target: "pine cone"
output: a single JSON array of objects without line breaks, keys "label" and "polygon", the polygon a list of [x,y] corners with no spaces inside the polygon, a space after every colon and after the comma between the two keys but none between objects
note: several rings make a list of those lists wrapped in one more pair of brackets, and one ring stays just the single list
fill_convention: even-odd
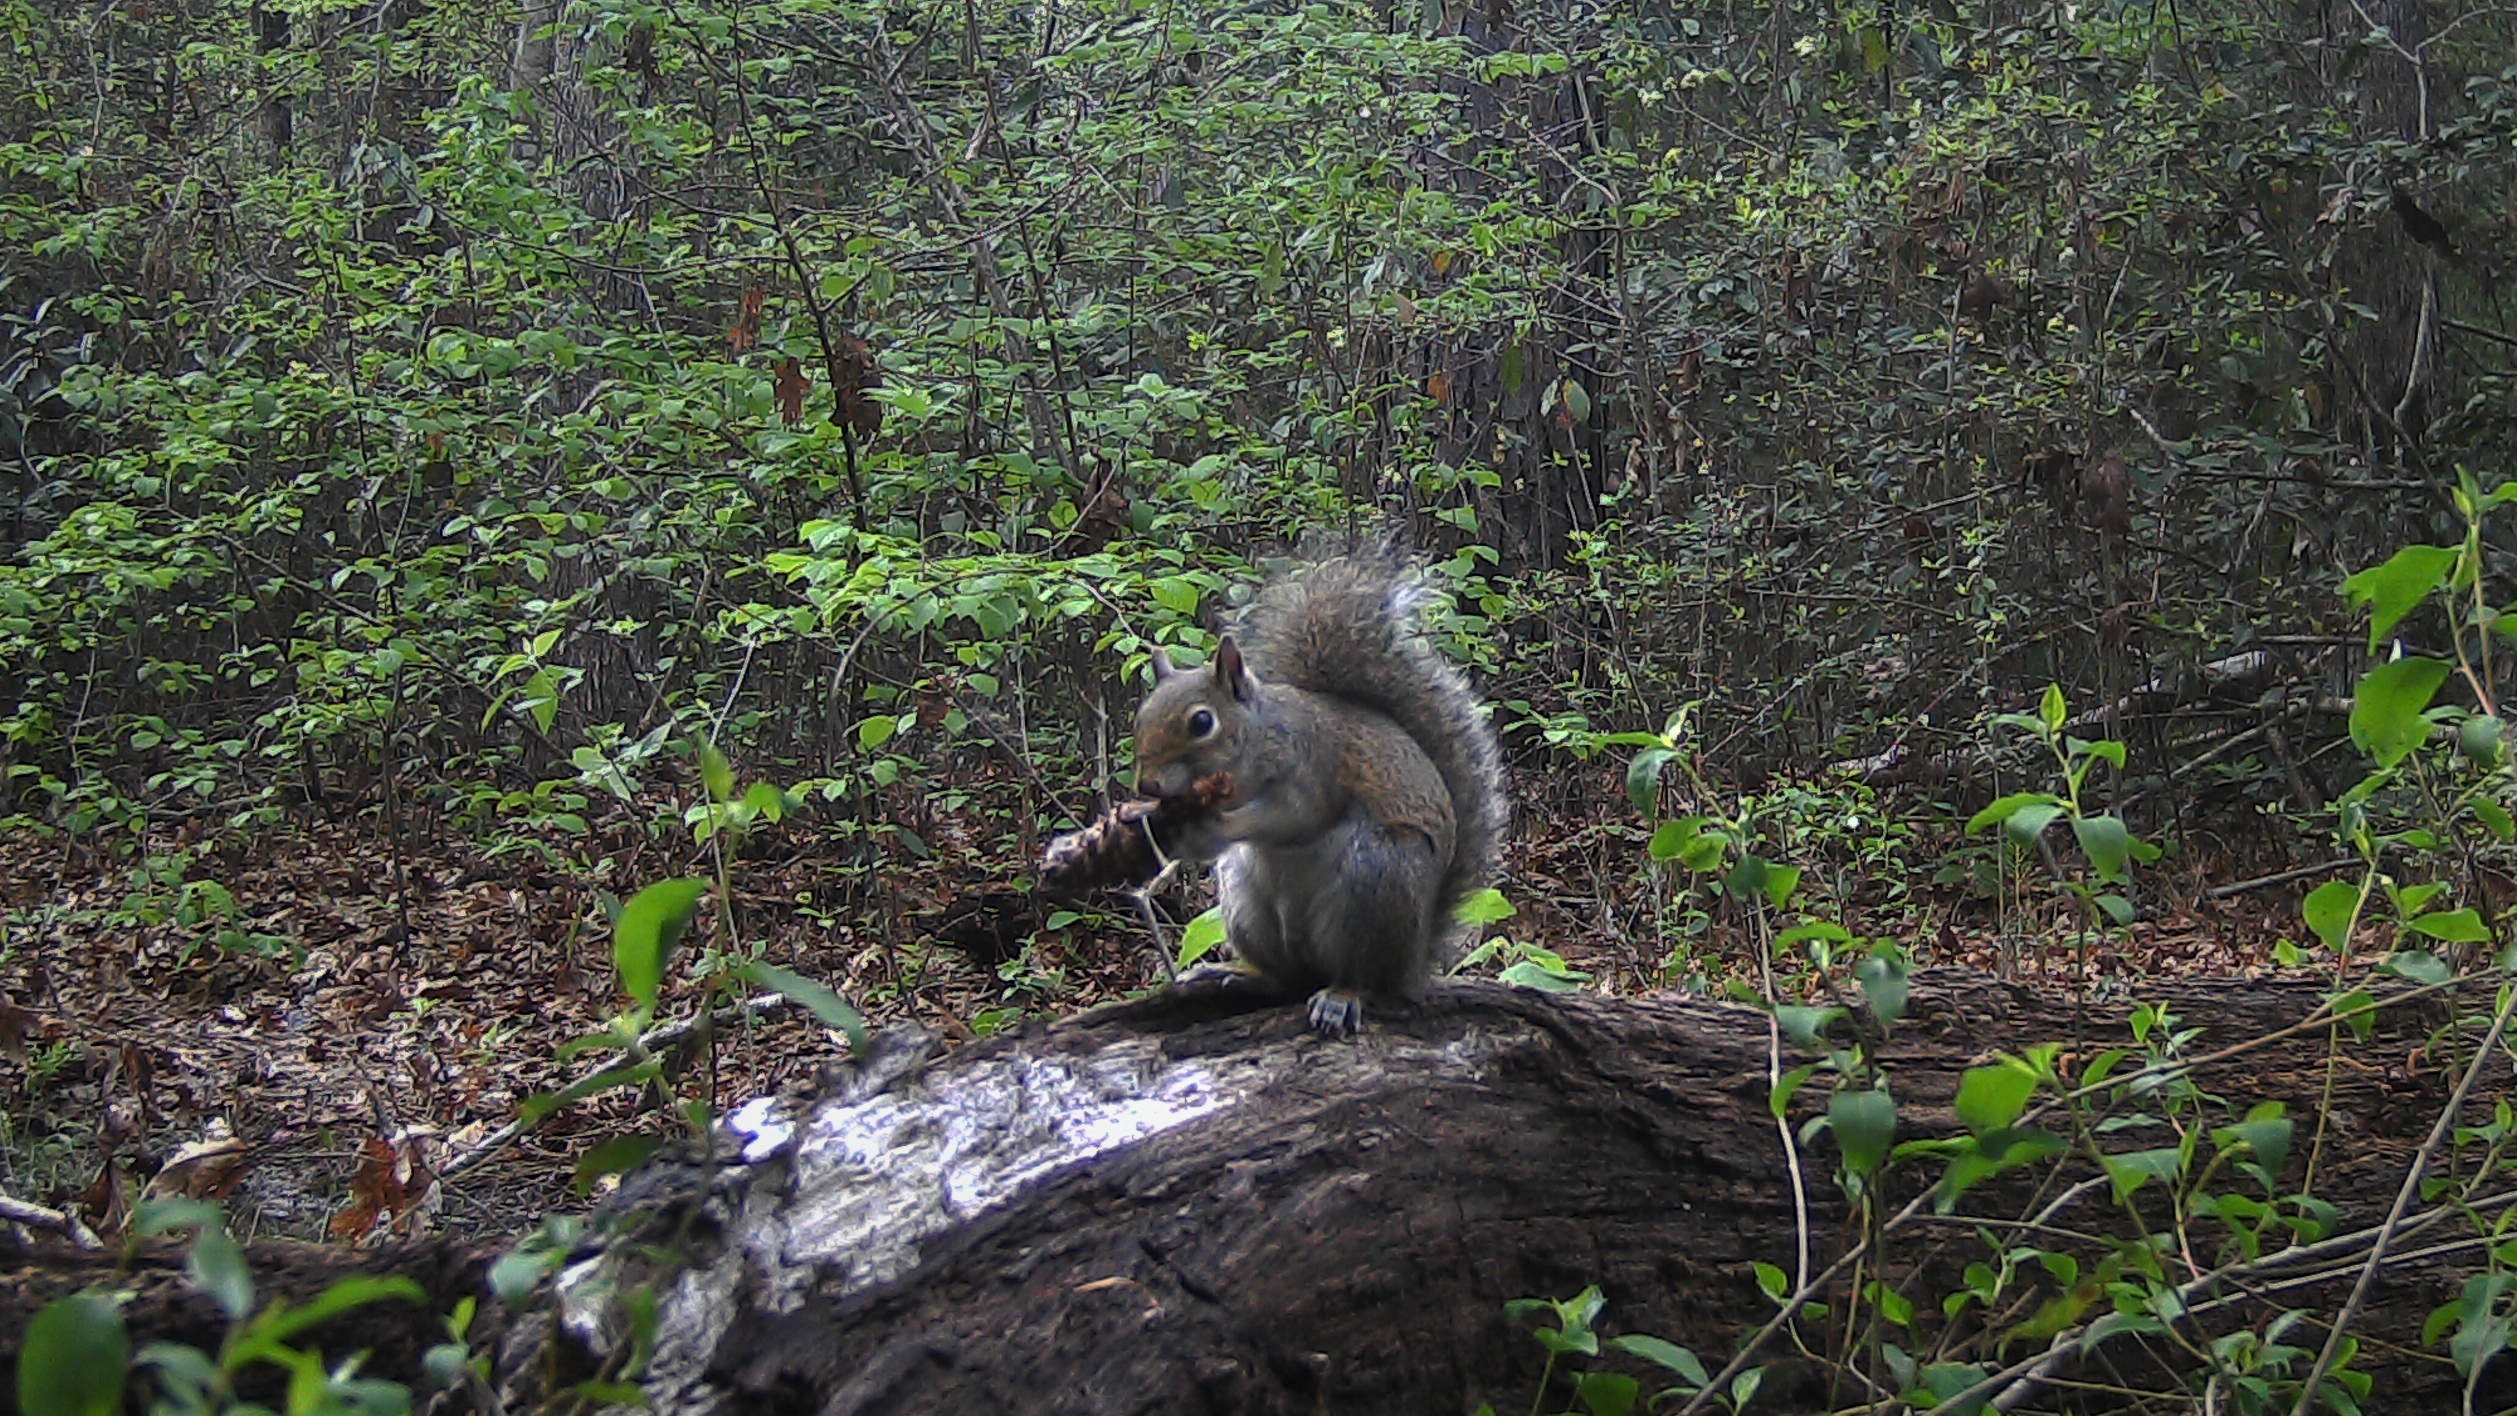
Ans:
[{"label": "pine cone", "polygon": [[1052,892],[1077,893],[1107,886],[1132,886],[1152,879],[1171,855],[1182,828],[1219,810],[1232,794],[1232,775],[1222,772],[1193,782],[1188,792],[1171,798],[1141,799],[1118,804],[1088,826],[1054,838],[1043,851],[1039,866],[1039,886]]}]

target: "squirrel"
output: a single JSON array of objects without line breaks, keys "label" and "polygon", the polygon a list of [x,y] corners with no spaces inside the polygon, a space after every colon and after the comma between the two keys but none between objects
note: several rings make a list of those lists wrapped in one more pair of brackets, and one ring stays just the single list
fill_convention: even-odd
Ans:
[{"label": "squirrel", "polygon": [[1156,684],[1137,712],[1135,742],[1138,790],[1161,801],[1220,780],[1230,785],[1218,806],[1178,834],[1177,853],[1193,860],[1215,860],[1226,932],[1246,970],[1292,989],[1311,989],[1310,1026],[1331,1035],[1361,1032],[1365,997],[1420,998],[1452,936],[1454,909],[1491,876],[1508,817],[1497,739],[1468,680],[1423,637],[1416,614],[1426,592],[1418,572],[1383,545],[1315,560],[1267,582],[1204,667],[1178,670],[1159,649],[1152,657]]}]

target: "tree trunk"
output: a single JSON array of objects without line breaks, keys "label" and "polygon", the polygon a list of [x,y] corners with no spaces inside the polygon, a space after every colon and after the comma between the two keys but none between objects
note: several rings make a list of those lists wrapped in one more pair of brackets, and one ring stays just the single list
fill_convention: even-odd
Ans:
[{"label": "tree trunk", "polygon": [[[562,1303],[505,1334],[510,1406],[594,1372],[623,1331],[619,1294],[653,1292],[660,1321],[647,1388],[659,1413],[932,1411],[1427,1412],[1528,1408],[1545,1359],[1505,1302],[1602,1287],[1604,1330],[1653,1334],[1691,1348],[1715,1370],[1776,1310],[1754,1282],[1753,1261],[1794,1273],[1802,1209],[1769,1101],[1769,1027],[1761,1012],[1680,999],[1615,1000],[1466,984],[1441,987],[1420,1010],[1380,1012],[1358,1042],[1312,1038],[1293,1007],[1258,1007],[1233,989],[1196,985],[935,1057],[918,1037],[894,1032],[807,1094],[756,1102],[732,1116],[719,1159],[651,1164],[607,1208],[623,1238],[561,1283]],[[2325,991],[2303,982],[2145,987],[2142,998],[2174,1012],[2208,1109],[2179,1119],[2198,1132],[2279,1100],[2298,1125],[2279,1193],[2298,1189],[2320,1103],[2329,1107],[2314,1186],[2341,1236],[2381,1219],[2461,1072],[2442,995],[2395,1004],[2329,1068],[2323,1023],[2213,1062],[2211,1056],[2309,1019]],[[2076,1068],[2130,1039],[2125,1001],[2076,1005],[2058,989],[1932,974],[1876,1055],[1893,1081],[1900,1142],[1962,1134],[1952,1110],[1960,1076],[1993,1054],[2061,1041]],[[2088,1275],[2132,1226],[2082,1162],[1970,1189],[1950,1217],[1916,1205],[1857,1269],[1900,1288],[1919,1314],[1900,1346],[1927,1353],[1944,1329],[1938,1305],[1995,1231],[2075,1256]],[[2264,1321],[2267,1294],[2312,1315],[2288,1340],[2312,1353],[2364,1264],[2349,1250],[2327,1271],[2261,1269],[2218,1311],[2188,1289],[2197,1316],[2176,1341],[2122,1337],[2028,1375],[2004,1410],[2125,1409],[2128,1390],[2200,1392],[2204,1378],[2183,1355],[2234,1326]],[[2461,1379],[2421,1338],[2422,1320],[2481,1265],[2454,1219],[2396,1242],[2355,1323],[2377,1410],[2453,1410]],[[1763,1411],[1858,1405],[1839,1281],[1812,1290],[1834,1312],[1767,1346]],[[1820,1135],[1799,1151],[1813,1275],[1860,1237],[1835,1181],[1836,1148]],[[2013,1330],[2059,1288],[2026,1283],[1980,1345],[1988,1369],[2038,1357],[2048,1342]],[[2227,1227],[2191,1218],[2166,1251],[2171,1283],[2218,1262]],[[2156,1122],[2102,1134],[2112,1152],[2174,1145],[2177,1133]],[[1896,1213],[1938,1172],[1901,1168],[1882,1182],[1883,1213]],[[2511,1089],[2505,1068],[2484,1072],[2464,1111],[2478,1120]],[[2144,1226],[2167,1234],[2164,1182],[2143,1191]],[[1795,1117],[1826,1112],[1824,1072],[1797,1094]],[[2229,1166],[2211,1189],[2242,1190]]]},{"label": "tree trunk", "polygon": [[257,113],[257,124],[261,137],[275,159],[284,159],[294,137],[291,100],[279,90],[279,69],[274,61],[288,50],[290,33],[288,13],[256,4],[250,11],[255,32],[257,53],[266,61],[261,74],[262,103]]},{"label": "tree trunk", "polygon": [[538,94],[554,74],[554,37],[550,29],[559,14],[559,0],[523,0],[506,86],[509,90]]}]

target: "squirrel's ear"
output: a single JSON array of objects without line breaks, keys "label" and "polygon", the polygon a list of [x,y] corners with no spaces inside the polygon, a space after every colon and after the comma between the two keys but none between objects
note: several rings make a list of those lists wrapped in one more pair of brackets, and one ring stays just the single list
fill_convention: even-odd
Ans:
[{"label": "squirrel's ear", "polygon": [[1257,682],[1247,667],[1235,637],[1226,634],[1220,641],[1215,657],[1215,672],[1218,683],[1227,690],[1237,702],[1249,703],[1257,696]]},{"label": "squirrel's ear", "polygon": [[1151,651],[1151,665],[1155,681],[1158,684],[1172,676],[1176,671],[1165,650],[1158,647]]}]

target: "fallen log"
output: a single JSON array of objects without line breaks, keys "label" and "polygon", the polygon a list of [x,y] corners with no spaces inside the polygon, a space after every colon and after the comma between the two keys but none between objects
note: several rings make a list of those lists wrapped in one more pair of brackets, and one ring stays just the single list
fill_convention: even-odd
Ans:
[{"label": "fallen log", "polygon": [[[2191,1072],[2148,1072],[2138,1086],[2198,1088],[2185,1132],[2279,1101],[2296,1124],[2279,1191],[2297,1189],[2312,1151],[2329,1221],[2296,1241],[2277,1227],[2254,1268],[2228,1258],[2232,1225],[2175,1213],[2165,1180],[2117,1208],[2097,1167],[2068,1157],[1978,1186],[1944,1217],[1926,1199],[1937,1169],[1915,1157],[1873,1182],[1879,1202],[1864,1228],[1836,1182],[1837,1148],[1800,1128],[1829,1105],[1823,1073],[1793,1101],[1793,1149],[1769,1110],[1776,1036],[1761,1011],[1687,999],[1618,1000],[1457,983],[1347,1041],[1310,1035],[1295,1007],[1257,1006],[1239,989],[1197,984],[944,1053],[901,1031],[805,1088],[734,1111],[710,1148],[650,1164],[623,1186],[542,1309],[475,1337],[500,1340],[505,1409],[524,1410],[581,1379],[618,1376],[651,1296],[653,1355],[641,1381],[658,1413],[1467,1411],[1528,1409],[1546,1357],[1505,1303],[1600,1286],[1603,1330],[1664,1337],[1719,1370],[1753,1333],[1764,1341],[1740,1366],[1767,1369],[1754,1410],[1851,1408],[1897,1382],[1847,1329],[1847,1295],[1876,1279],[1918,1309],[1901,1350],[1976,1356],[2001,1410],[2130,1410],[2149,1392],[2201,1396],[2212,1377],[2194,1353],[2285,1308],[2307,1314],[2286,1341],[2312,1355],[2364,1267],[2372,1236],[2458,1084],[2481,1029],[2457,1011],[2491,989],[2406,991],[2377,1014],[2367,1040],[2319,1020],[2320,984],[2252,981],[2141,986],[2141,999],[2172,1011]],[[1961,1077],[1994,1054],[2059,1041],[2083,1068],[2105,1047],[2129,1045],[2129,997],[2078,1004],[2061,989],[1939,973],[1920,977],[1902,1019],[1871,1045],[1896,1094],[1900,1142],[1964,1135],[1953,1109]],[[2391,1240],[2353,1322],[2376,1410],[2455,1410],[2465,1382],[2421,1326],[2487,1263],[2487,1226],[2515,1203],[2479,1175],[2462,1208],[2427,1194]],[[2033,1322],[2075,1289],[2029,1260],[1999,1314],[1939,1315],[1971,1264],[1999,1260],[1983,1236],[2074,1258],[2083,1279],[2135,1249],[2155,1254],[2193,1313],[2179,1323],[2081,1345],[2106,1296],[2063,1327]],[[482,1258],[463,1246],[406,1246],[386,1256],[343,1254],[328,1274],[295,1249],[287,1283],[308,1296],[331,1275],[386,1265],[422,1277],[438,1313],[480,1287]],[[417,1381],[408,1359],[439,1327],[404,1315],[410,1338],[363,1328],[373,1373]],[[1815,1314],[1785,1325],[1751,1268],[1772,1263],[1798,1285],[1804,1234]],[[8,1348],[40,1296],[77,1286],[79,1259],[63,1254],[0,1313]],[[136,1336],[215,1345],[215,1317],[172,1305]],[[2102,1133],[2110,1151],[2172,1147],[2181,1131],[2162,1119]],[[2463,1115],[2479,1122],[2512,1090],[2505,1068],[2473,1072]],[[2479,1410],[2512,1397],[2496,1363],[2477,1384]],[[1618,1355],[1602,1362],[1667,1387],[1670,1374]],[[2427,1153],[2429,1174],[2461,1175],[2457,1155]]]},{"label": "fallen log", "polygon": [[[1250,1010],[1226,990],[1189,987],[933,1059],[895,1046],[810,1094],[753,1104],[730,1119],[731,1164],[658,1171],[628,1204],[652,1207],[645,1237],[677,1236],[676,1258],[661,1262],[620,1246],[569,1275],[561,1325],[581,1371],[624,1339],[622,1293],[651,1290],[660,1305],[648,1394],[659,1412],[1428,1412],[1528,1408],[1546,1355],[1504,1316],[1508,1300],[1604,1289],[1610,1326],[1682,1343],[1715,1368],[1778,1310],[1751,1273],[1758,1260],[1791,1270],[1804,1226],[1819,1268],[1858,1241],[1824,1140],[1802,1150],[1799,1187],[1770,1107],[1771,1030],[1759,1011],[1676,999],[1624,1001],[1461,984],[1351,1043],[1308,1036],[1296,1008]],[[2294,1185],[2320,1105],[2331,1120],[2316,1186],[2341,1236],[2378,1222],[2450,1091],[2448,1005],[2439,994],[2393,1009],[2328,1072],[2322,1026],[2216,1060],[2191,1076],[2234,1120],[2257,1101],[2281,1101],[2299,1124],[2287,1167]],[[1960,1077],[1994,1049],[2128,1044],[2128,1000],[2079,1006],[2056,989],[1935,976],[1878,1050],[1900,1104],[1900,1139],[1951,1135]],[[2061,1213],[2037,1208],[2096,1167],[2067,1165],[1970,1192],[1958,1219],[1912,1204],[1866,1265],[1928,1313],[1987,1252],[1977,1235],[2035,1218],[2040,1249],[2081,1252],[2080,1273],[2095,1273],[2135,1223],[2092,1183]],[[2095,1371],[2119,1392],[2203,1390],[2189,1349],[2281,1306],[2334,1312],[2357,1271],[2347,1239],[2290,1263],[2184,1291],[2213,1321],[2020,1367],[1995,1394],[2026,1410]],[[2421,1322],[2485,1264],[2480,1248],[2450,1245],[2434,1218],[2379,1274],[2359,1319],[2363,1371],[2405,1409],[2451,1409],[2463,1379],[2423,1347]],[[2295,1028],[2324,998],[2313,983],[2183,984],[2143,990],[2182,1017],[2187,1058]],[[1821,1318],[1746,1366],[1769,1363],[1760,1410],[1857,1406],[1865,1390],[1828,1349],[1843,1333]],[[2218,1224],[2194,1221],[2167,1254],[2171,1285],[2227,1238]],[[2005,1342],[1979,1333],[1987,1374],[2056,1336],[2022,1326]],[[2126,1151],[2175,1143],[2165,1122],[2110,1135]],[[1914,1350],[1964,1326],[1929,1321],[1900,1336]],[[2137,1213],[2173,1234],[2163,1184]],[[2466,1100],[2482,1116],[2509,1084],[2496,1074]],[[2068,1286],[2024,1284],[2011,1300],[2033,1305]],[[1887,1199],[1901,1205],[1931,1178],[1919,1170]],[[1809,1087],[1794,1114],[1823,1111],[1823,1087]],[[2079,1386],[2069,1409],[2110,1409]]]}]

